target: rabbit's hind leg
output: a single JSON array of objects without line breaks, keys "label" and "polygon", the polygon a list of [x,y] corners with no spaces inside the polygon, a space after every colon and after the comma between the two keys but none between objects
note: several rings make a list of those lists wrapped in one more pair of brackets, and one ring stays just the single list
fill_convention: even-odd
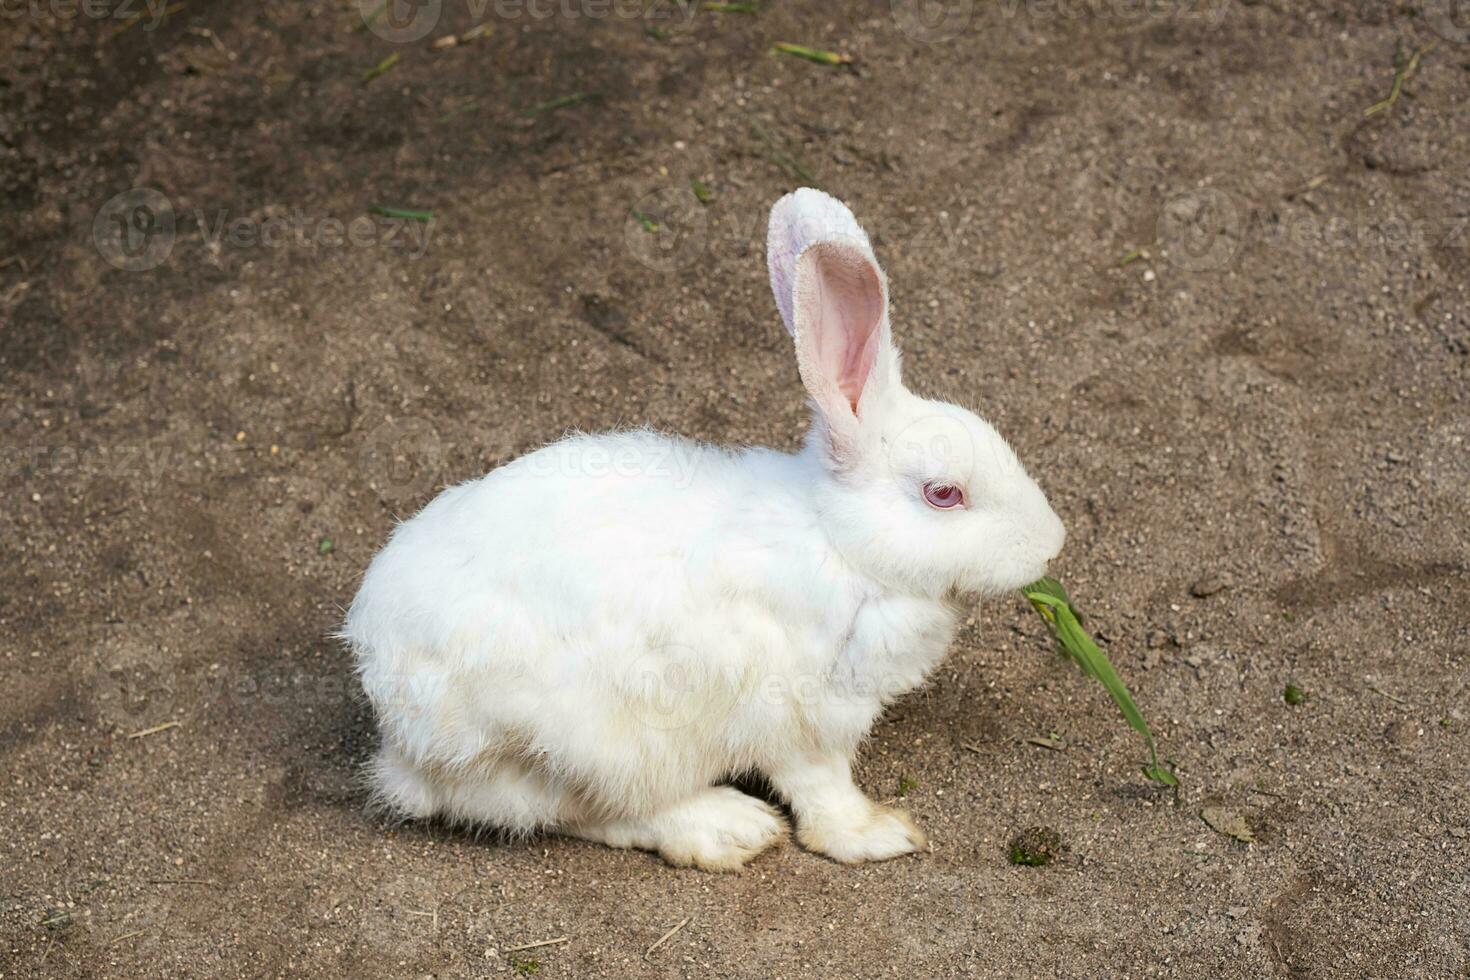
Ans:
[{"label": "rabbit's hind leg", "polygon": [[385,811],[398,819],[424,819],[434,815],[438,807],[438,795],[432,782],[405,755],[395,748],[385,745],[367,766],[366,773],[371,786],[373,809]]},{"label": "rabbit's hind leg", "polygon": [[714,871],[738,871],[749,859],[786,837],[787,825],[779,813],[766,803],[730,787],[720,786],[706,789],[644,817],[620,818],[603,822],[571,823],[559,829],[565,834],[621,848],[634,848],[656,852],[670,864]]},{"label": "rabbit's hind leg", "polygon": [[460,769],[427,771],[391,747],[385,747],[370,766],[377,802],[396,815],[410,819],[440,817],[451,822],[478,825],[515,835],[528,834],[559,823],[582,811],[582,807],[548,775],[513,758],[495,758]]},{"label": "rabbit's hind leg", "polygon": [[491,827],[512,836],[529,835],[544,829],[550,829],[581,814],[584,808],[577,796],[549,774],[516,758],[499,758],[475,766],[439,784],[439,813],[451,821]]}]

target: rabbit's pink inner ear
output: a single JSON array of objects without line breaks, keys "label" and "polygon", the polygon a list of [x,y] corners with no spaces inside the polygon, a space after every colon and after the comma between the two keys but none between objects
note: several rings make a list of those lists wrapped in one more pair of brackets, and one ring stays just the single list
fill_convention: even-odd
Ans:
[{"label": "rabbit's pink inner ear", "polygon": [[[796,317],[799,343],[804,349],[803,375],[813,370],[817,377],[808,379],[808,387],[830,417],[834,411],[844,411],[855,417],[863,394],[872,377],[882,341],[881,330],[885,307],[884,289],[879,270],[864,250],[831,240],[813,245],[800,256],[796,287]],[[835,394],[838,404],[826,404]]]}]

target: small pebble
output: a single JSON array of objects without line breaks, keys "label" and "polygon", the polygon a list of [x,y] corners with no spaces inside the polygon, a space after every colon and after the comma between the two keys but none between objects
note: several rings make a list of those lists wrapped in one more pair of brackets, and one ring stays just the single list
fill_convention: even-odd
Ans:
[{"label": "small pebble", "polygon": [[1189,591],[1191,595],[1197,598],[1203,598],[1211,596],[1229,588],[1232,583],[1231,575],[1222,572],[1199,580],[1190,586]]},{"label": "small pebble", "polygon": [[1385,730],[1384,735],[1390,743],[1402,748],[1416,748],[1424,732],[1415,721],[1401,720],[1392,723]]}]

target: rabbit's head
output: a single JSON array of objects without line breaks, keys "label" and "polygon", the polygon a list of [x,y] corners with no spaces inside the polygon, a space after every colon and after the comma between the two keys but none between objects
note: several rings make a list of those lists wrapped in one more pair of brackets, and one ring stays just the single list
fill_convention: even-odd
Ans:
[{"label": "rabbit's head", "polygon": [[985,421],[962,407],[913,395],[901,382],[899,353],[891,338],[886,278],[863,231],[845,205],[820,191],[804,188],[782,198],[771,210],[768,257],[773,292],[788,330],[794,337],[800,375],[813,403],[814,421],[806,450],[821,461],[824,475],[813,489],[819,510],[836,546],[848,560],[881,580],[937,596],[951,590],[992,594],[1018,588],[1042,576],[1064,542],[1065,528],[1005,440]]}]

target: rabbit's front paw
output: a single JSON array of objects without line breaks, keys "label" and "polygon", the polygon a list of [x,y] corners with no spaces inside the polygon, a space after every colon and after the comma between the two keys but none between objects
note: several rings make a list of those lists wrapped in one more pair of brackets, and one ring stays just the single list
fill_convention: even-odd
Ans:
[{"label": "rabbit's front paw", "polygon": [[802,846],[840,862],[851,864],[889,859],[924,849],[927,845],[926,835],[904,811],[872,803],[866,811],[860,811],[849,820],[832,814],[813,821],[799,822],[797,836]]}]

